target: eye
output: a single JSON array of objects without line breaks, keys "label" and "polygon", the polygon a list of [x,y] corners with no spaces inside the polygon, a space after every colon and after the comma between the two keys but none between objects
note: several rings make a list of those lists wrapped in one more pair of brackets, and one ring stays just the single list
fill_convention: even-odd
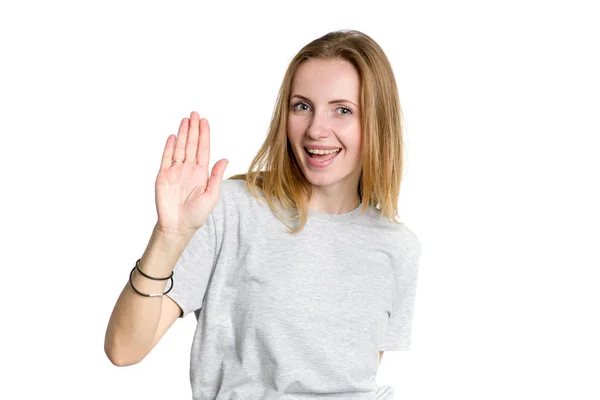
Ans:
[{"label": "eye", "polygon": [[310,108],[306,103],[302,102],[297,102],[292,106],[294,111],[306,111],[310,109]]},{"label": "eye", "polygon": [[346,107],[340,107],[336,110],[341,110],[340,114],[344,115],[348,115],[352,114],[352,110]]}]

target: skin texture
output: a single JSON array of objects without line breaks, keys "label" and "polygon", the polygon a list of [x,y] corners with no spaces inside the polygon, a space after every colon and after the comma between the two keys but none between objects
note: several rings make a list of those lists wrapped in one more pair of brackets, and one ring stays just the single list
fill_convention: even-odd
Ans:
[{"label": "skin texture", "polygon": [[[357,207],[359,203],[357,192],[361,171],[361,129],[359,97],[360,93],[360,78],[358,72],[348,61],[338,59],[310,60],[303,63],[297,70],[292,83],[287,131],[293,151],[305,176],[313,186],[313,196],[310,201],[309,208],[324,213],[337,214],[351,211]],[[342,149],[332,164],[324,168],[315,168],[308,163],[304,146],[319,145],[338,147]]]}]

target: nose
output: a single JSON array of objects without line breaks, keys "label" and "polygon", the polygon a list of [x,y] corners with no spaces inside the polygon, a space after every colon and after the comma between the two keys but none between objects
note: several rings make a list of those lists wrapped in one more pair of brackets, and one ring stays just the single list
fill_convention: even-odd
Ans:
[{"label": "nose", "polygon": [[327,112],[314,112],[311,122],[306,131],[306,135],[312,139],[316,140],[328,137],[331,133],[331,128]]}]

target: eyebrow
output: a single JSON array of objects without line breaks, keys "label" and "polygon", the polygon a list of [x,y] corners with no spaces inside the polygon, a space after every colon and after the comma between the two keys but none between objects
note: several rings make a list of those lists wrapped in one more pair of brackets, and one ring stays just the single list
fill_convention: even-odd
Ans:
[{"label": "eyebrow", "polygon": [[[350,101],[346,99],[337,99],[329,101],[329,104],[345,102],[352,104],[356,107],[359,108],[359,106],[351,101]],[[297,97],[306,100],[306,101],[310,101],[307,97],[297,94],[295,94],[290,97],[290,98]]]}]

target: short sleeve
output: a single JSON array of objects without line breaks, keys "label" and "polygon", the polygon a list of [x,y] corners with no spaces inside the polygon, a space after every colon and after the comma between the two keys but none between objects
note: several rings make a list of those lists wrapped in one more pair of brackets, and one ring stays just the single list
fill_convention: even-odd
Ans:
[{"label": "short sleeve", "polygon": [[216,263],[217,234],[214,219],[214,211],[212,212],[203,226],[197,230],[185,248],[177,261],[173,271],[173,288],[167,295],[180,306],[183,312],[181,318],[192,312],[200,309]]},{"label": "short sleeve", "polygon": [[418,239],[412,234],[402,253],[396,261],[398,264],[394,269],[394,288],[392,309],[389,317],[385,335],[383,341],[379,347],[379,351],[392,351],[409,350],[411,343],[411,334],[414,309],[419,261],[421,250],[421,245]]}]

